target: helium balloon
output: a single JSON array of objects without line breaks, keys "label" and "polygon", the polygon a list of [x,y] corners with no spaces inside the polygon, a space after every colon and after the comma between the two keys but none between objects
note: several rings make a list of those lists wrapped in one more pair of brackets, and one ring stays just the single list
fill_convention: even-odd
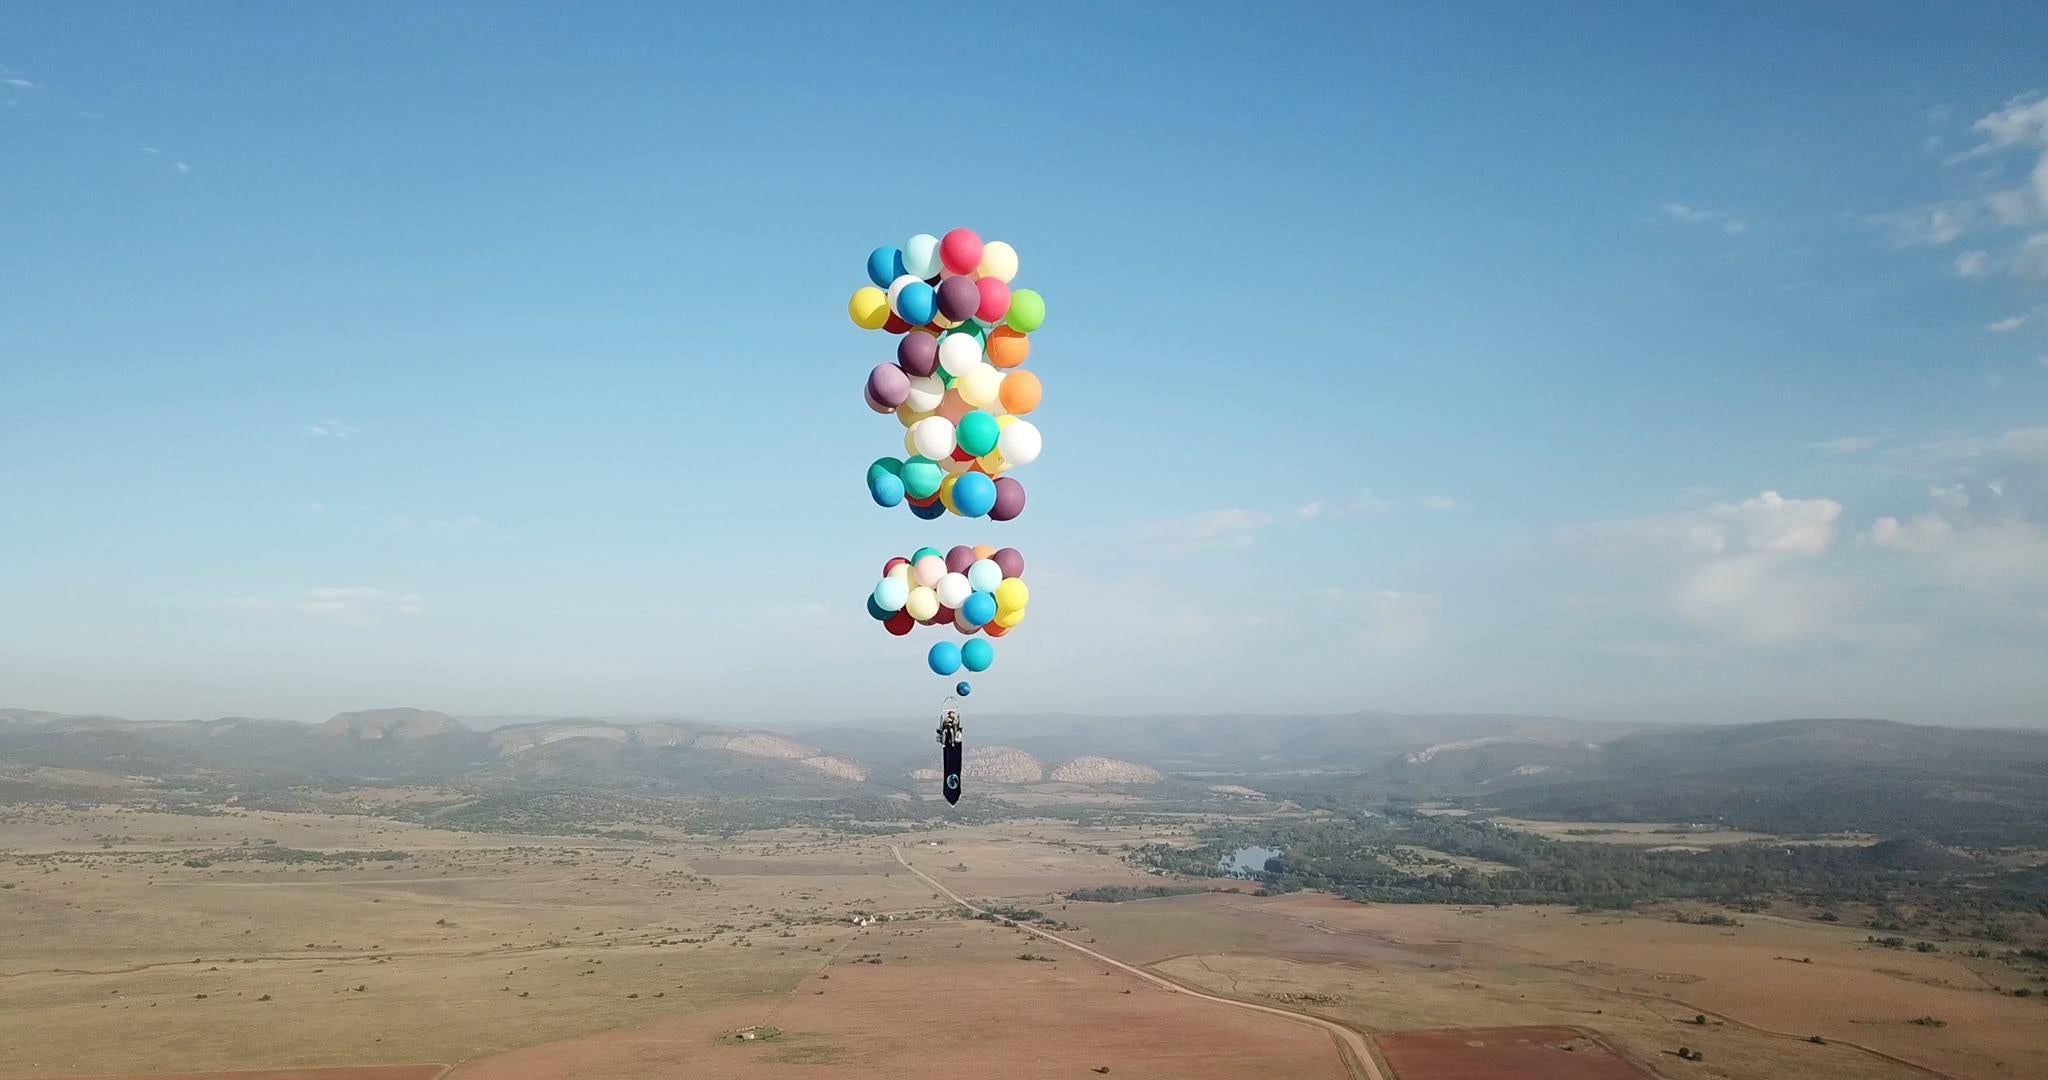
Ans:
[{"label": "helium balloon", "polygon": [[980,267],[984,253],[984,245],[980,237],[972,231],[964,228],[956,228],[945,234],[940,246],[941,261],[944,268],[958,275],[972,274]]},{"label": "helium balloon", "polygon": [[922,457],[913,457],[903,463],[900,474],[907,497],[920,500],[928,499],[936,495],[944,474],[935,461]]},{"label": "helium balloon", "polygon": [[909,560],[902,557],[898,556],[889,559],[885,564],[883,572],[883,576],[888,576],[894,572],[898,566],[908,568]]},{"label": "helium balloon", "polygon": [[981,457],[995,449],[1000,431],[996,418],[985,412],[977,410],[964,415],[956,428],[956,437],[958,448],[975,457]]},{"label": "helium balloon", "polygon": [[883,324],[882,329],[886,334],[899,335],[911,328],[909,324],[896,315],[893,310],[888,312]]},{"label": "helium balloon", "polygon": [[960,646],[952,642],[942,641],[933,644],[928,653],[928,664],[933,672],[942,676],[952,675],[960,669],[962,662]]},{"label": "helium balloon", "polygon": [[[949,474],[942,483],[938,495],[939,501],[947,512],[958,514],[959,510],[953,500],[953,490],[960,470],[954,469],[949,469]],[[956,463],[950,461],[942,463],[942,467],[955,465]]]},{"label": "helium balloon", "polygon": [[956,683],[955,690],[956,695],[963,697],[969,696],[972,691],[971,684],[966,681]]},{"label": "helium balloon", "polygon": [[990,557],[1000,568],[1005,579],[1020,579],[1024,572],[1024,561],[1020,552],[1013,548],[1005,547],[992,553]]},{"label": "helium balloon", "polygon": [[902,609],[920,623],[932,621],[938,610],[939,604],[933,589],[920,585],[908,591],[905,604]]},{"label": "helium balloon", "polygon": [[855,291],[849,301],[848,309],[850,318],[860,328],[868,330],[882,329],[891,313],[887,294],[880,288],[865,286]]},{"label": "helium balloon", "polygon": [[1006,411],[1016,415],[1028,414],[1039,405],[1042,393],[1042,388],[1038,377],[1030,371],[1012,371],[1003,381],[1000,391],[1001,400]]},{"label": "helium balloon", "polygon": [[939,463],[942,469],[950,476],[956,476],[971,471],[975,460],[971,457],[961,457],[950,455]]},{"label": "helium balloon", "polygon": [[991,593],[998,587],[1004,575],[1000,566],[990,558],[978,558],[968,567],[966,574],[971,588],[976,592]]},{"label": "helium balloon", "polygon": [[944,458],[952,453],[956,445],[954,423],[941,416],[933,416],[919,422],[910,432],[919,455],[935,460]]},{"label": "helium balloon", "polygon": [[922,520],[935,520],[947,514],[947,509],[935,499],[925,504],[910,503],[913,515]]},{"label": "helium balloon", "polygon": [[1042,437],[1038,429],[1028,421],[1019,420],[1002,426],[998,441],[998,449],[1005,461],[1018,466],[1027,465],[1036,460],[1042,450]]},{"label": "helium balloon", "polygon": [[903,462],[893,457],[882,457],[870,464],[867,473],[867,478],[871,485],[879,475],[886,474],[900,478],[902,471]]},{"label": "helium balloon", "polygon": [[1005,324],[1020,333],[1028,334],[1040,328],[1044,321],[1045,312],[1043,299],[1033,290],[1025,289],[1012,292],[1010,305],[1005,316]]},{"label": "helium balloon", "polygon": [[944,555],[938,549],[928,546],[924,546],[915,550],[909,560],[913,565],[918,560],[928,555]]},{"label": "helium balloon", "polygon": [[954,505],[964,517],[984,517],[994,506],[997,494],[993,481],[983,473],[969,472],[957,476],[952,495]]},{"label": "helium balloon", "polygon": [[884,578],[901,581],[906,591],[911,587],[910,565],[908,560],[899,559],[893,561],[885,571]]},{"label": "helium balloon", "polygon": [[988,559],[993,557],[995,549],[988,545],[976,545],[974,549],[977,559]]},{"label": "helium balloon", "polygon": [[866,600],[866,606],[869,616],[879,621],[886,621],[891,613],[881,608],[876,602],[872,594]]},{"label": "helium balloon", "polygon": [[910,633],[916,622],[905,612],[899,611],[891,615],[884,625],[886,630],[894,636],[904,636]]},{"label": "helium balloon", "polygon": [[998,605],[992,593],[985,591],[975,591],[970,594],[959,609],[962,617],[971,625],[978,628],[992,621],[998,613]]},{"label": "helium balloon", "polygon": [[956,325],[977,316],[981,300],[981,291],[972,279],[961,277],[944,279],[937,290],[937,303],[939,314]]},{"label": "helium balloon", "polygon": [[914,280],[899,286],[893,286],[891,291],[896,294],[892,307],[896,314],[913,326],[923,325],[930,322],[937,311],[935,291],[931,286],[921,281]]},{"label": "helium balloon", "polygon": [[965,574],[971,567],[976,560],[973,549],[965,545],[956,545],[946,553],[946,564],[949,573],[958,573]]},{"label": "helium balloon", "polygon": [[906,273],[901,250],[894,247],[879,247],[870,254],[867,263],[867,273],[876,286],[886,289],[898,278]]},{"label": "helium balloon", "polygon": [[935,411],[937,415],[956,424],[971,408],[956,390],[948,389]]},{"label": "helium balloon", "polygon": [[919,414],[930,414],[936,411],[943,402],[946,392],[942,382],[935,374],[909,378],[904,406]]},{"label": "helium balloon", "polygon": [[984,243],[981,262],[976,272],[979,277],[999,280],[1007,284],[1014,279],[1019,267],[1018,255],[1011,245],[1002,241]]},{"label": "helium balloon", "polygon": [[984,277],[975,282],[977,293],[977,302],[974,318],[985,324],[993,324],[1002,320],[1010,304],[1010,290],[1006,283],[996,278]]},{"label": "helium balloon", "polygon": [[876,606],[886,612],[895,612],[903,609],[908,599],[909,589],[900,579],[891,577],[885,578],[876,585],[871,597]]},{"label": "helium balloon", "polygon": [[1022,365],[1029,356],[1029,340],[1027,336],[1007,326],[999,326],[989,331],[985,347],[989,362],[1000,368],[1009,369]]},{"label": "helium balloon", "polygon": [[943,556],[930,549],[926,549],[912,561],[912,577],[917,585],[928,588],[936,585],[946,572]]},{"label": "helium balloon", "polygon": [[892,411],[906,402],[909,394],[909,377],[900,366],[893,364],[878,364],[871,372],[867,380],[866,389],[871,401],[885,407],[880,411]]},{"label": "helium balloon", "polygon": [[1026,495],[1022,484],[1014,478],[1005,476],[994,479],[996,498],[989,514],[990,519],[996,521],[1005,521],[1012,520],[1021,514],[1026,504]]},{"label": "helium balloon", "polygon": [[987,640],[975,639],[963,643],[960,648],[962,665],[969,671],[977,672],[986,671],[993,662],[994,654],[992,645]]},{"label": "helium balloon", "polygon": [[950,625],[955,623],[957,619],[957,612],[941,603],[932,619],[928,621],[928,625]]},{"label": "helium balloon", "polygon": [[983,349],[981,341],[970,333],[947,333],[938,343],[937,358],[939,367],[949,375],[958,378],[982,362]]},{"label": "helium balloon", "polygon": [[1026,615],[1022,608],[999,613],[991,625],[1006,630],[1013,628],[1022,622]]},{"label": "helium balloon", "polygon": [[1006,577],[994,593],[1000,611],[1016,611],[1028,606],[1029,590],[1022,580],[1016,577]]},{"label": "helium balloon", "polygon": [[939,603],[946,608],[957,609],[972,595],[973,591],[964,573],[949,572],[941,577],[935,588]]},{"label": "helium balloon", "polygon": [[939,251],[940,241],[929,234],[919,234],[910,238],[903,247],[902,257],[906,273],[921,279],[930,279],[938,276],[942,267]]},{"label": "helium balloon", "polygon": [[884,507],[895,507],[904,501],[905,489],[901,476],[884,473],[870,480],[870,495],[877,505]]},{"label": "helium balloon", "polygon": [[1008,632],[1009,628],[996,621],[992,621],[981,628],[981,632],[992,638],[1000,638]]},{"label": "helium balloon", "polygon": [[[979,363],[958,377],[955,384],[962,400],[972,407],[983,408],[1004,400],[1004,388],[1009,380],[993,366],[983,363]],[[1017,372],[1017,376],[1030,374],[1025,372]]]},{"label": "helium balloon", "polygon": [[924,331],[904,333],[897,343],[897,363],[906,374],[913,377],[931,375],[936,368],[938,353],[938,340],[935,334]]}]

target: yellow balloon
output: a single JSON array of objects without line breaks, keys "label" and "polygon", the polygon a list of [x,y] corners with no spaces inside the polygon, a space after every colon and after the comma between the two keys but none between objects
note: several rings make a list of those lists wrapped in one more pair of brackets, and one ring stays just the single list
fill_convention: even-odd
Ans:
[{"label": "yellow balloon", "polygon": [[999,432],[1018,420],[1017,416],[1006,414],[997,415],[997,420]]},{"label": "yellow balloon", "polygon": [[994,593],[999,612],[1020,612],[1028,605],[1029,591],[1022,580],[1017,578],[1007,578],[1000,582]]},{"label": "yellow balloon", "polygon": [[884,576],[893,579],[901,580],[907,587],[911,585],[910,566],[906,561],[895,566]]},{"label": "yellow balloon", "polygon": [[931,619],[936,615],[940,605],[934,589],[924,586],[918,586],[911,589],[904,608],[915,621],[923,622]]},{"label": "yellow balloon", "polygon": [[1002,458],[999,450],[991,450],[991,451],[977,459],[983,470],[993,475],[1007,468],[1007,463]]},{"label": "yellow balloon", "polygon": [[943,329],[950,329],[961,325],[960,323],[949,319],[941,314],[934,314],[930,324]]},{"label": "yellow balloon", "polygon": [[1006,283],[1012,281],[1019,268],[1018,254],[1008,242],[994,241],[984,244],[982,259],[975,276],[995,278]]},{"label": "yellow balloon", "polygon": [[1025,610],[1020,608],[1012,611],[1000,611],[993,622],[1006,629],[1015,627],[1025,619]]},{"label": "yellow balloon", "polygon": [[982,408],[998,400],[1002,381],[1002,374],[990,364],[978,363],[955,382],[955,388],[965,403],[976,408]]},{"label": "yellow balloon", "polygon": [[957,479],[957,475],[948,475],[943,478],[937,493],[940,503],[950,512],[957,514],[958,512],[954,505],[952,496]]},{"label": "yellow balloon", "polygon": [[907,429],[914,427],[916,423],[934,414],[927,412],[914,412],[906,405],[897,407],[895,414],[901,425]]},{"label": "yellow balloon", "polygon": [[850,299],[848,307],[850,317],[855,324],[863,329],[876,330],[883,328],[890,314],[887,295],[882,289],[872,286],[865,286],[856,290]]}]

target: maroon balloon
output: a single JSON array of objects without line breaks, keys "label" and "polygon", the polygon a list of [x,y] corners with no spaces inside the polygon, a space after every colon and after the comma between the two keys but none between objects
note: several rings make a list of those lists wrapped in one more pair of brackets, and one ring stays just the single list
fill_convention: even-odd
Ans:
[{"label": "maroon balloon", "polygon": [[912,377],[930,376],[936,368],[938,355],[938,340],[936,336],[928,333],[917,332],[904,334],[899,340],[897,348],[897,359],[902,371]]},{"label": "maroon balloon", "polygon": [[972,279],[965,277],[953,277],[941,281],[937,289],[937,304],[939,312],[946,318],[955,322],[961,322],[973,316],[979,307],[981,298],[980,290]]},{"label": "maroon balloon", "polygon": [[1024,561],[1020,552],[1013,548],[1006,547],[996,551],[991,558],[1002,571],[1005,578],[1018,578],[1022,576],[1024,568]]},{"label": "maroon balloon", "polygon": [[877,400],[872,391],[864,387],[863,394],[864,401],[873,411],[883,414],[893,413],[893,408]]},{"label": "maroon balloon", "polygon": [[957,615],[955,609],[948,608],[941,604],[929,625],[951,625],[956,621]]},{"label": "maroon balloon", "polygon": [[916,624],[908,613],[900,610],[891,615],[889,619],[884,622],[885,629],[894,636],[904,636],[910,633]]},{"label": "maroon balloon", "polygon": [[[1021,514],[1026,504],[1026,493],[1021,483],[1011,477],[998,477],[994,482],[996,497],[995,502],[988,515],[993,521],[1007,521],[1015,518]],[[1005,566],[1005,576],[1018,576]],[[1021,556],[1017,556],[1018,568],[1021,573]],[[1002,549],[1014,555],[1013,549]],[[996,560],[1001,561],[999,552]]]},{"label": "maroon balloon", "polygon": [[972,548],[965,545],[956,545],[947,552],[945,561],[948,572],[965,574],[977,559]]},{"label": "maroon balloon", "polygon": [[890,411],[905,403],[910,391],[909,376],[897,364],[880,364],[872,370],[866,384],[866,392],[871,403],[886,406],[882,411]]}]

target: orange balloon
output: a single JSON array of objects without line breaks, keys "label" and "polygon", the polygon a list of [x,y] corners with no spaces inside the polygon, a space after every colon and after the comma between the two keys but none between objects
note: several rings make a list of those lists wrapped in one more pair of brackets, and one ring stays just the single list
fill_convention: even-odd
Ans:
[{"label": "orange balloon", "polygon": [[984,633],[991,637],[1001,637],[1005,635],[1010,628],[1001,626],[992,621],[981,628]]},{"label": "orange balloon", "polygon": [[1023,364],[1029,355],[1029,343],[1028,336],[1006,326],[999,326],[990,331],[985,342],[985,351],[989,362],[999,369],[1015,368]]},{"label": "orange balloon", "polygon": [[1000,399],[1003,406],[1009,413],[1016,415],[1028,414],[1037,407],[1041,399],[1042,387],[1036,375],[1028,371],[1017,370],[1011,372],[1003,379],[1000,390]]},{"label": "orange balloon", "polygon": [[990,559],[994,554],[996,549],[988,545],[976,545],[972,548],[976,559]]}]

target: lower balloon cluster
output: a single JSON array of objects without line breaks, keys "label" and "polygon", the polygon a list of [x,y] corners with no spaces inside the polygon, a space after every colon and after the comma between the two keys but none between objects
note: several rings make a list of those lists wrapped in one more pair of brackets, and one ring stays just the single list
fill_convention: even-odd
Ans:
[{"label": "lower balloon cluster", "polygon": [[994,648],[988,638],[1001,638],[1024,620],[1030,594],[1022,579],[1023,557],[1013,548],[959,545],[943,553],[932,547],[921,548],[910,556],[890,558],[867,601],[867,611],[893,635],[904,636],[917,626],[951,626],[970,639],[963,643],[944,641],[932,645],[927,662],[934,673],[949,676],[961,670],[984,671],[994,662]]},{"label": "lower balloon cluster", "polygon": [[[969,466],[978,462],[967,450],[957,448],[941,452],[937,458],[914,452],[904,459],[881,457],[869,467],[867,481],[871,498],[885,508],[905,503],[916,517],[932,521],[950,512],[958,516],[1007,521],[1016,518],[1024,509],[1026,498],[1022,484],[1011,476],[993,477]],[[998,419],[975,414],[993,429]],[[1028,429],[1032,440],[1037,438],[1035,429]]]}]

